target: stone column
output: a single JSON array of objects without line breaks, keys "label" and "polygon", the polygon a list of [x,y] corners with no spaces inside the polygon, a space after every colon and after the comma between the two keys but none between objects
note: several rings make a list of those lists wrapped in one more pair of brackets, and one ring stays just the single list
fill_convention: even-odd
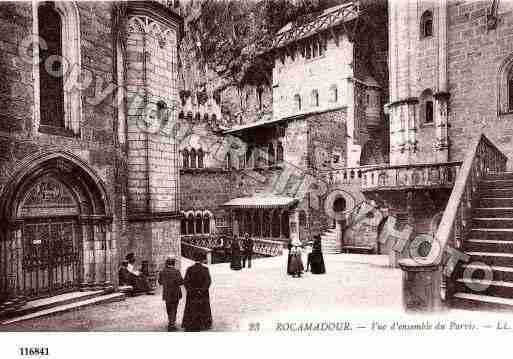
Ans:
[{"label": "stone column", "polygon": [[427,312],[440,311],[443,307],[440,294],[441,282],[441,270],[439,265],[426,262],[421,258],[403,259],[399,261],[399,265],[403,272],[403,280],[402,293],[404,309],[408,312]]},{"label": "stone column", "polygon": [[448,104],[449,94],[446,92],[440,92],[434,95],[435,99],[434,113],[435,117],[436,135],[434,147],[436,162],[447,162],[449,157],[448,152],[449,147],[448,130]]}]

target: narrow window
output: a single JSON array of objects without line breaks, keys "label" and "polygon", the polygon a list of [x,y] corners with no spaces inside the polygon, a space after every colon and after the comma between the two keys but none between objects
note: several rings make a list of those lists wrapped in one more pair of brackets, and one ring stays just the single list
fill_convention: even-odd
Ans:
[{"label": "narrow window", "polygon": [[246,152],[245,160],[246,168],[247,168],[251,167],[252,163],[251,162],[253,155],[253,146],[249,146]]},{"label": "narrow window", "polygon": [[182,235],[186,235],[187,233],[187,222],[186,218],[182,218],[181,221],[181,233]]},{"label": "narrow window", "polygon": [[282,162],[284,159],[284,151],[283,146],[281,142],[278,142],[277,147],[276,158],[277,162]]},{"label": "narrow window", "polygon": [[189,168],[189,151],[186,149],[185,148],[182,152],[182,161],[183,159],[182,167],[185,168]]},{"label": "narrow window", "polygon": [[333,84],[333,85],[330,86],[330,101],[333,102],[337,102],[338,100],[338,91],[337,86]]},{"label": "narrow window", "polygon": [[226,155],[226,167],[227,169],[231,169],[232,167],[231,154],[228,152]]},{"label": "narrow window", "polygon": [[510,70],[510,72],[508,75],[508,109],[509,111],[513,111],[513,71]]},{"label": "narrow window", "polygon": [[210,216],[207,212],[204,216],[203,225],[203,233],[205,234],[209,234],[210,232]]},{"label": "narrow window", "polygon": [[193,234],[195,233],[194,228],[194,215],[191,213],[190,213],[187,218],[187,234]]},{"label": "narrow window", "polygon": [[196,168],[197,160],[197,155],[195,149],[192,149],[190,152],[190,168]]},{"label": "narrow window", "polygon": [[260,85],[257,89],[258,102],[259,106],[259,110],[262,110],[263,108],[262,98],[263,94],[263,89]]},{"label": "narrow window", "polygon": [[425,122],[428,123],[432,123],[433,121],[433,101],[429,101],[431,100],[425,102]]},{"label": "narrow window", "polygon": [[429,37],[433,36],[433,16],[431,11],[427,10],[423,14],[421,18],[421,33],[422,37]]},{"label": "narrow window", "polygon": [[268,165],[270,166],[274,165],[275,161],[275,158],[274,147],[272,143],[270,143],[268,147]]},{"label": "narrow window", "polygon": [[195,232],[196,234],[200,234],[203,233],[202,228],[202,215],[198,213],[196,216],[195,224],[196,224]]},{"label": "narrow window", "polygon": [[204,168],[204,153],[202,149],[199,149],[197,153],[198,164],[197,162],[198,169],[199,168]]},{"label": "narrow window", "polygon": [[166,127],[169,119],[168,116],[167,106],[165,102],[161,101],[160,100],[157,104],[157,118],[159,122],[160,126],[161,129]]},{"label": "narrow window", "polygon": [[294,95],[294,98],[295,110],[300,111],[301,111],[301,96],[299,94],[295,94],[297,95]]},{"label": "narrow window", "polygon": [[313,90],[312,93],[312,106],[317,107],[319,106],[319,95],[317,90]]},{"label": "narrow window", "polygon": [[39,35],[46,41],[47,49],[39,48],[40,60],[39,70],[40,84],[40,125],[54,127],[65,127],[64,108],[63,66],[61,61],[62,55],[62,20],[53,3],[46,2],[38,8],[38,13]]}]

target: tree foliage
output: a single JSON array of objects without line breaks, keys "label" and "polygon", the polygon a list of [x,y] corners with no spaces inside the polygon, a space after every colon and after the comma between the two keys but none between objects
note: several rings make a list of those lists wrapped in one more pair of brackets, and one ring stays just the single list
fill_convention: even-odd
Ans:
[{"label": "tree foliage", "polygon": [[220,77],[226,80],[229,84],[241,87],[249,83],[269,83],[268,75],[273,61],[267,56],[261,55],[270,49],[273,38],[277,31],[289,22],[299,23],[310,15],[341,2],[340,0],[304,0],[300,1],[286,0],[202,0],[199,5],[191,6],[187,9],[186,38],[194,43],[194,55],[199,62],[206,65]]}]

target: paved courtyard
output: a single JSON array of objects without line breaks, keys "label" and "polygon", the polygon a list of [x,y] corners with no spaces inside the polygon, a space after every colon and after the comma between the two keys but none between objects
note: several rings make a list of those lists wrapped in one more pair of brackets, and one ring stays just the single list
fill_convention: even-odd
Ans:
[{"label": "paved courtyard", "polygon": [[[254,261],[253,268],[240,271],[231,271],[228,264],[218,264],[209,266],[213,282],[210,292],[213,320],[213,330],[249,330],[251,323],[260,323],[260,330],[274,330],[278,321],[313,319],[343,320],[352,314],[365,313],[401,312],[401,270],[387,267],[387,256],[340,255],[325,255],[327,271],[326,275],[314,275],[310,273],[299,279],[287,276],[285,272],[286,257],[259,259]],[[167,323],[164,304],[161,298],[161,289],[154,295],[146,295],[130,298],[124,301],[90,307],[49,317],[34,319],[0,327],[0,331],[165,331]],[[181,323],[185,300],[185,295],[179,306],[177,323]],[[192,263],[184,258],[182,272]]]}]

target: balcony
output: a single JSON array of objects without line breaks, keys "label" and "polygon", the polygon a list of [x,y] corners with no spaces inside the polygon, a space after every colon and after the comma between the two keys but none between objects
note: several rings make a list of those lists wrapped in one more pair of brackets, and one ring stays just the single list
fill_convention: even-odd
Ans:
[{"label": "balcony", "polygon": [[362,192],[381,191],[392,191],[410,189],[422,189],[453,188],[457,174],[462,162],[448,162],[446,163],[420,164],[416,164],[389,166],[382,166],[374,168],[365,168],[361,170],[361,188]]}]

